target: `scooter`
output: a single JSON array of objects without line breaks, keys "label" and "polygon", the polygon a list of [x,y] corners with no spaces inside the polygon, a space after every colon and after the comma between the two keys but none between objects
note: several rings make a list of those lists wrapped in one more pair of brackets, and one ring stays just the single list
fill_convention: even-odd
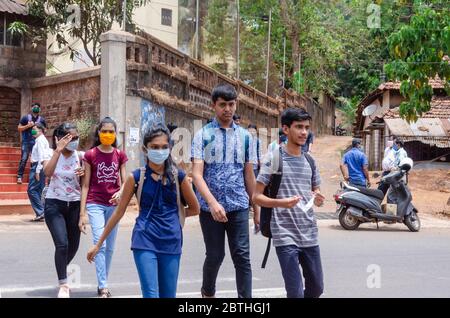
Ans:
[{"label": "scooter", "polygon": [[341,226],[347,230],[354,230],[358,228],[361,223],[376,222],[378,228],[378,222],[381,221],[388,224],[403,223],[413,232],[419,232],[421,225],[418,215],[418,210],[413,206],[411,193],[403,179],[412,168],[413,164],[411,158],[406,158],[400,163],[398,171],[394,171],[383,177],[380,182],[391,185],[387,195],[387,205],[381,205],[385,194],[377,189],[369,189],[362,187],[354,186],[344,182],[341,183],[341,191],[335,194],[334,198],[337,204],[337,208],[336,212]]}]

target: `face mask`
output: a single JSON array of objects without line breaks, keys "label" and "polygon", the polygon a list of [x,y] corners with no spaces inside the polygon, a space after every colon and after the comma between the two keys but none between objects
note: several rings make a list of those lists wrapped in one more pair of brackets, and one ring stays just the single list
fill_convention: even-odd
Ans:
[{"label": "face mask", "polygon": [[33,107],[32,110],[33,113],[39,113],[40,112],[40,108],[38,107]]},{"label": "face mask", "polygon": [[399,149],[397,145],[395,143],[392,148],[396,151]]},{"label": "face mask", "polygon": [[35,136],[39,133],[35,130],[31,130],[31,135],[33,136]]},{"label": "face mask", "polygon": [[155,150],[151,149],[147,149],[147,155],[149,160],[155,164],[160,164],[164,163],[167,158],[169,157],[170,153],[170,149]]},{"label": "face mask", "polygon": [[76,141],[73,141],[67,144],[66,148],[67,150],[72,152],[77,150],[79,145],[79,140],[74,140]]},{"label": "face mask", "polygon": [[101,133],[100,131],[99,136],[99,138],[102,145],[108,146],[112,145],[115,142],[116,138],[116,134],[114,133]]}]

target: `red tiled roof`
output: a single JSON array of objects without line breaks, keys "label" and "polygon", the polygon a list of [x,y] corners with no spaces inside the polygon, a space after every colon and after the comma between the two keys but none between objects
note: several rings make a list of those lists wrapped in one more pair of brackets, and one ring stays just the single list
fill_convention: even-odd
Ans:
[{"label": "red tiled roof", "polygon": [[[431,118],[450,119],[450,96],[440,97],[434,96],[431,102],[431,106],[430,110],[422,115],[421,118]],[[383,115],[383,119],[389,119],[400,118],[399,111],[399,107],[391,109]]]},{"label": "red tiled roof", "polygon": [[24,1],[22,0],[1,0],[0,3],[0,12],[5,12],[13,14],[24,15],[28,15],[28,11]]},{"label": "red tiled roof", "polygon": [[[399,90],[400,88],[401,82],[385,82],[387,83],[383,83],[377,88],[380,90]],[[430,80],[429,81],[430,86],[431,85],[433,89],[443,89],[445,85],[445,81],[438,79],[432,79]]]}]

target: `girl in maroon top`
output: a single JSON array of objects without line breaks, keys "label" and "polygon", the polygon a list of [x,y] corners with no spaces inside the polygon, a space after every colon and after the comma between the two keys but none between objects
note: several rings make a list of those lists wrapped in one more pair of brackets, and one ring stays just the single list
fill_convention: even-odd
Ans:
[{"label": "girl in maroon top", "polygon": [[[85,153],[84,159],[85,167],[85,176],[82,187],[80,219],[80,230],[86,234],[87,215],[92,229],[94,245],[98,242],[106,224],[113,213],[119,201],[121,186],[126,179],[126,168],[125,164],[128,159],[126,155],[123,151],[117,149],[117,142],[116,138],[117,128],[116,124],[111,118],[107,117],[102,120],[97,128],[95,135],[95,141],[93,147]],[[108,287],[107,281],[113,253],[117,231],[117,225],[104,243],[101,248],[95,259],[98,287],[97,292],[99,297],[106,298],[111,296]]]}]

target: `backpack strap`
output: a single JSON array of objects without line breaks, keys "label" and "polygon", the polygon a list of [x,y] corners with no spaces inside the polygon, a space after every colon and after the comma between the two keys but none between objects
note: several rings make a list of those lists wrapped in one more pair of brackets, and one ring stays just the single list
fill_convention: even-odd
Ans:
[{"label": "backpack strap", "polygon": [[315,161],[311,155],[307,153],[305,153],[305,157],[309,164],[312,170],[311,185],[311,187],[316,176],[316,166]]},{"label": "backpack strap", "polygon": [[[280,187],[282,177],[283,167],[282,152],[282,148],[283,147],[279,146],[278,152],[274,152],[274,161],[278,162],[277,172],[272,174],[270,178],[269,187],[269,197],[276,198]],[[271,244],[271,236],[269,236],[267,245],[261,268],[265,268],[268,258],[270,252]],[[272,208],[270,213],[274,213]]]},{"label": "backpack strap", "polygon": [[271,245],[271,238],[268,238],[268,240],[265,253],[261,267],[262,268],[264,269],[266,265],[270,251]]},{"label": "backpack strap", "polygon": [[140,175],[138,183],[138,188],[136,193],[137,201],[138,199],[138,204],[140,207],[141,198],[143,187],[144,182],[145,178],[146,167],[140,167]]},{"label": "backpack strap", "polygon": [[175,180],[176,189],[177,203],[179,215],[179,218],[181,226],[183,229],[185,222],[185,210],[181,203],[180,186],[178,178],[178,170],[175,166],[173,169],[173,172]]}]

